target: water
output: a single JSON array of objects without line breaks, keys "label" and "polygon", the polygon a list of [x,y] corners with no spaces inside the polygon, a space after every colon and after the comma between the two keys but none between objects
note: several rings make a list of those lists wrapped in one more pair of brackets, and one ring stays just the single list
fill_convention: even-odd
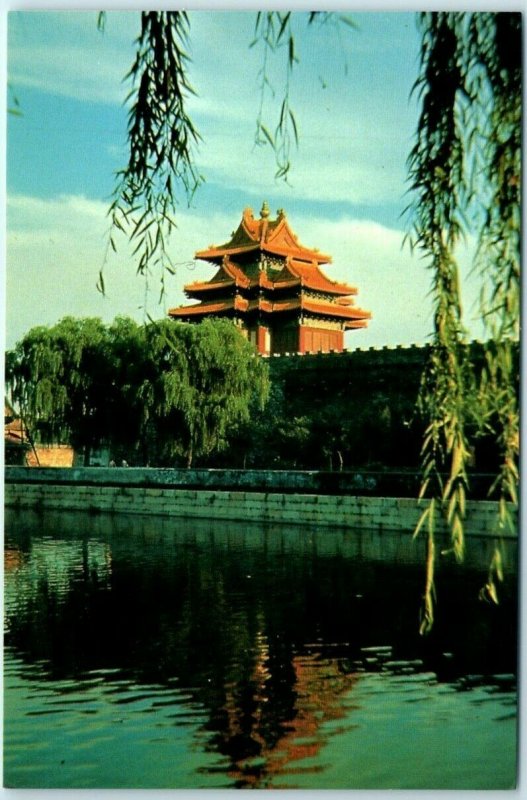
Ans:
[{"label": "water", "polygon": [[499,607],[478,601],[478,590],[484,582],[492,543],[470,539],[466,564],[459,568],[445,557],[439,566],[437,623],[431,635],[423,640],[417,633],[418,602],[423,580],[422,547],[408,536],[342,532],[135,517],[10,511],[6,512],[4,782],[8,787],[57,788],[395,788],[501,789],[514,786],[516,771],[516,551],[508,543],[506,580]]}]

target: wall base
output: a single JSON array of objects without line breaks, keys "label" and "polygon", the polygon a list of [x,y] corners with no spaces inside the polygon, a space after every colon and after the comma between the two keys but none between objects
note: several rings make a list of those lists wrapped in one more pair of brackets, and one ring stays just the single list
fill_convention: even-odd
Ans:
[{"label": "wall base", "polygon": [[[412,533],[421,513],[415,498],[350,496],[244,491],[222,491],[193,489],[71,484],[67,486],[49,483],[8,483],[5,487],[5,504],[9,507],[34,510],[47,509],[155,515],[192,518],[234,520],[355,529],[372,529]],[[497,503],[486,501],[476,501],[467,504],[466,534],[491,537],[497,535]],[[444,533],[446,526],[440,525],[437,532]]]}]

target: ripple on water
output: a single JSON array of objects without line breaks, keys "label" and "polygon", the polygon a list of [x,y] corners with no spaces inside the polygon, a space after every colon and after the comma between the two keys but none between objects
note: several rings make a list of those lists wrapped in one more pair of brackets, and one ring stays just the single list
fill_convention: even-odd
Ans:
[{"label": "ripple on water", "polygon": [[[465,579],[451,582],[441,612],[451,602],[454,623],[436,631],[439,657],[414,634],[415,601],[422,589],[421,565],[382,558],[385,544],[393,555],[398,549],[387,534],[371,558],[365,552],[368,536],[331,534],[312,531],[308,537],[283,529],[267,531],[197,522],[96,518],[54,515],[50,528],[43,517],[33,517],[33,530],[17,540],[15,523],[10,534],[16,572],[6,573],[5,774],[8,783],[17,787],[245,788],[504,788],[514,777],[515,739],[515,687],[508,672],[515,659],[502,658],[496,667],[487,665],[485,655],[500,649],[481,645],[473,658],[470,637],[486,635],[490,643],[506,628],[498,626],[503,605],[490,617],[486,608],[472,606],[465,620],[456,613],[464,604]],[[416,758],[416,748],[434,757]],[[361,552],[360,563],[345,554]]]}]

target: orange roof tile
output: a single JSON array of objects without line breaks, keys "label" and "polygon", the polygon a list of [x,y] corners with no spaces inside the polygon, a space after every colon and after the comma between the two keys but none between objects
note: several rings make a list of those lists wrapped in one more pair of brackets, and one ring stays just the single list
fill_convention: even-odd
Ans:
[{"label": "orange roof tile", "polygon": [[271,254],[284,256],[295,255],[313,260],[319,263],[327,263],[331,261],[331,257],[321,253],[314,249],[307,248],[298,242],[297,236],[293,233],[288,224],[283,210],[279,210],[276,220],[269,219],[269,210],[265,202],[261,211],[260,219],[255,219],[251,208],[244,208],[241,222],[229,241],[221,245],[211,245],[195,254],[196,258],[217,262],[227,255],[241,254],[259,250]]},{"label": "orange roof tile", "polygon": [[346,321],[344,325],[344,329],[355,329],[366,328],[368,323],[366,318],[362,320]]},{"label": "orange roof tile", "polygon": [[185,285],[184,289],[189,297],[198,296],[203,292],[220,291],[227,287],[238,286],[245,288],[251,288],[260,287],[272,290],[277,289],[290,288],[300,285],[300,279],[291,275],[291,273],[282,271],[276,276],[276,280],[270,280],[267,274],[264,270],[259,271],[256,278],[252,278],[246,275],[241,268],[225,258],[221,268],[209,282],[203,281],[198,281]]},{"label": "orange roof tile", "polygon": [[[283,211],[279,209],[276,219],[270,219],[268,205],[264,202],[259,219],[255,219],[251,209],[245,208],[240,224],[227,243],[219,246],[212,245],[196,253],[196,257],[216,263],[219,267],[211,281],[196,281],[185,286],[186,296],[201,301],[196,304],[171,309],[168,315],[184,319],[236,311],[244,313],[258,310],[267,313],[277,313],[302,309],[309,313],[339,319],[349,327],[363,327],[371,317],[370,313],[354,306],[352,296],[357,294],[356,287],[332,280],[321,270],[320,265],[331,261],[330,257],[302,246],[289,226]],[[270,253],[280,257],[277,271],[260,269],[257,258],[247,261],[245,265],[234,257],[240,253]],[[295,288],[299,288],[282,299],[275,299],[281,295],[248,298],[240,295],[236,289],[265,289],[271,292]],[[331,296],[331,300],[305,296],[304,290]]]},{"label": "orange roof tile", "polygon": [[182,318],[210,314],[218,314],[234,310],[244,313],[255,311],[261,311],[267,313],[280,313],[300,309],[321,316],[335,317],[342,320],[346,320],[346,327],[364,327],[367,320],[371,318],[371,313],[358,308],[341,305],[335,302],[320,300],[312,300],[304,297],[272,302],[264,298],[247,299],[238,295],[233,298],[225,299],[214,302],[204,302],[191,306],[182,306],[168,310],[169,316]]},{"label": "orange roof tile", "polygon": [[303,285],[310,288],[329,293],[351,295],[357,294],[356,287],[334,281],[324,274],[316,262],[307,263],[294,258],[290,258],[287,265],[290,272],[298,277]]},{"label": "orange roof tile", "polygon": [[249,310],[253,310],[257,309],[269,313],[274,313],[292,310],[300,308],[300,300],[298,299],[280,301],[272,302],[265,299],[259,298],[256,300],[249,302]]},{"label": "orange roof tile", "polygon": [[213,314],[225,312],[234,308],[234,298],[230,299],[207,303],[199,303],[195,305],[178,307],[170,309],[169,308],[168,315],[174,317],[178,317],[197,316],[201,314]]},{"label": "orange roof tile", "polygon": [[371,313],[355,307],[347,307],[333,302],[318,300],[313,300],[302,297],[301,305],[302,309],[314,313],[325,316],[335,316],[341,318],[346,318],[353,320],[366,320],[371,319]]},{"label": "orange roof tile", "polygon": [[[216,275],[209,281],[196,282],[185,285],[185,292],[190,296],[198,296],[203,292],[219,290],[236,285],[245,288],[263,287],[271,290],[289,288],[300,286],[336,295],[342,294],[353,295],[357,293],[357,289],[350,285],[333,281],[325,275],[316,263],[300,263],[296,260],[289,260],[288,265],[276,275],[275,279],[271,280],[265,271],[259,271],[257,278],[251,278],[246,275],[241,268],[224,258],[224,263]],[[352,304],[352,299],[342,298],[342,304]]]},{"label": "orange roof tile", "polygon": [[214,290],[220,290],[235,285],[235,281],[233,280],[215,281],[213,280],[209,282],[203,281],[202,282],[198,281],[185,285],[184,288],[185,292],[189,295],[196,293],[206,292]]}]

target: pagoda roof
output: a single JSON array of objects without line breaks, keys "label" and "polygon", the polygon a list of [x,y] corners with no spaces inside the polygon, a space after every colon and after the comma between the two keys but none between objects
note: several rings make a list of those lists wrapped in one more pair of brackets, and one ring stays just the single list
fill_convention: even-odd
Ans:
[{"label": "pagoda roof", "polygon": [[334,281],[324,274],[316,262],[307,262],[292,258],[288,258],[284,267],[272,280],[264,270],[258,271],[257,275],[249,276],[244,271],[225,256],[221,267],[210,281],[198,281],[188,284],[184,288],[187,295],[197,297],[201,294],[219,290],[234,286],[247,289],[259,287],[274,290],[293,288],[298,286],[326,293],[338,295],[354,295],[358,293],[356,287]]},{"label": "pagoda roof", "polygon": [[245,312],[259,311],[267,313],[276,313],[300,310],[320,316],[331,317],[346,320],[346,327],[364,327],[367,320],[371,318],[370,312],[352,306],[326,300],[312,299],[303,297],[276,301],[271,301],[261,297],[250,299],[237,296],[216,301],[203,302],[190,306],[183,306],[169,310],[169,316],[183,318],[214,314],[218,314],[232,311]]},{"label": "pagoda roof", "polygon": [[231,310],[234,308],[234,298],[229,298],[216,301],[204,302],[189,306],[182,306],[175,308],[169,309],[168,315],[174,317],[183,317],[198,316],[204,314],[216,314]]},{"label": "pagoda roof", "polygon": [[308,249],[298,242],[298,238],[291,229],[288,223],[283,208],[278,210],[276,219],[270,219],[268,205],[264,202],[261,210],[259,219],[255,218],[252,209],[248,207],[244,209],[241,222],[229,241],[221,245],[210,245],[206,249],[196,252],[195,257],[199,259],[220,263],[224,256],[246,254],[259,251],[284,257],[293,256],[322,264],[331,262],[331,256],[320,253],[317,249]]},{"label": "pagoda roof", "polygon": [[326,276],[317,263],[307,263],[296,258],[290,258],[287,263],[287,267],[291,273],[300,279],[300,283],[307,288],[313,289],[328,293],[335,294],[353,295],[357,294],[357,288],[353,286],[335,281]]},{"label": "pagoda roof", "polygon": [[26,439],[23,425],[21,419],[16,414],[10,405],[6,400],[4,407],[4,437],[6,443],[24,443]]}]

